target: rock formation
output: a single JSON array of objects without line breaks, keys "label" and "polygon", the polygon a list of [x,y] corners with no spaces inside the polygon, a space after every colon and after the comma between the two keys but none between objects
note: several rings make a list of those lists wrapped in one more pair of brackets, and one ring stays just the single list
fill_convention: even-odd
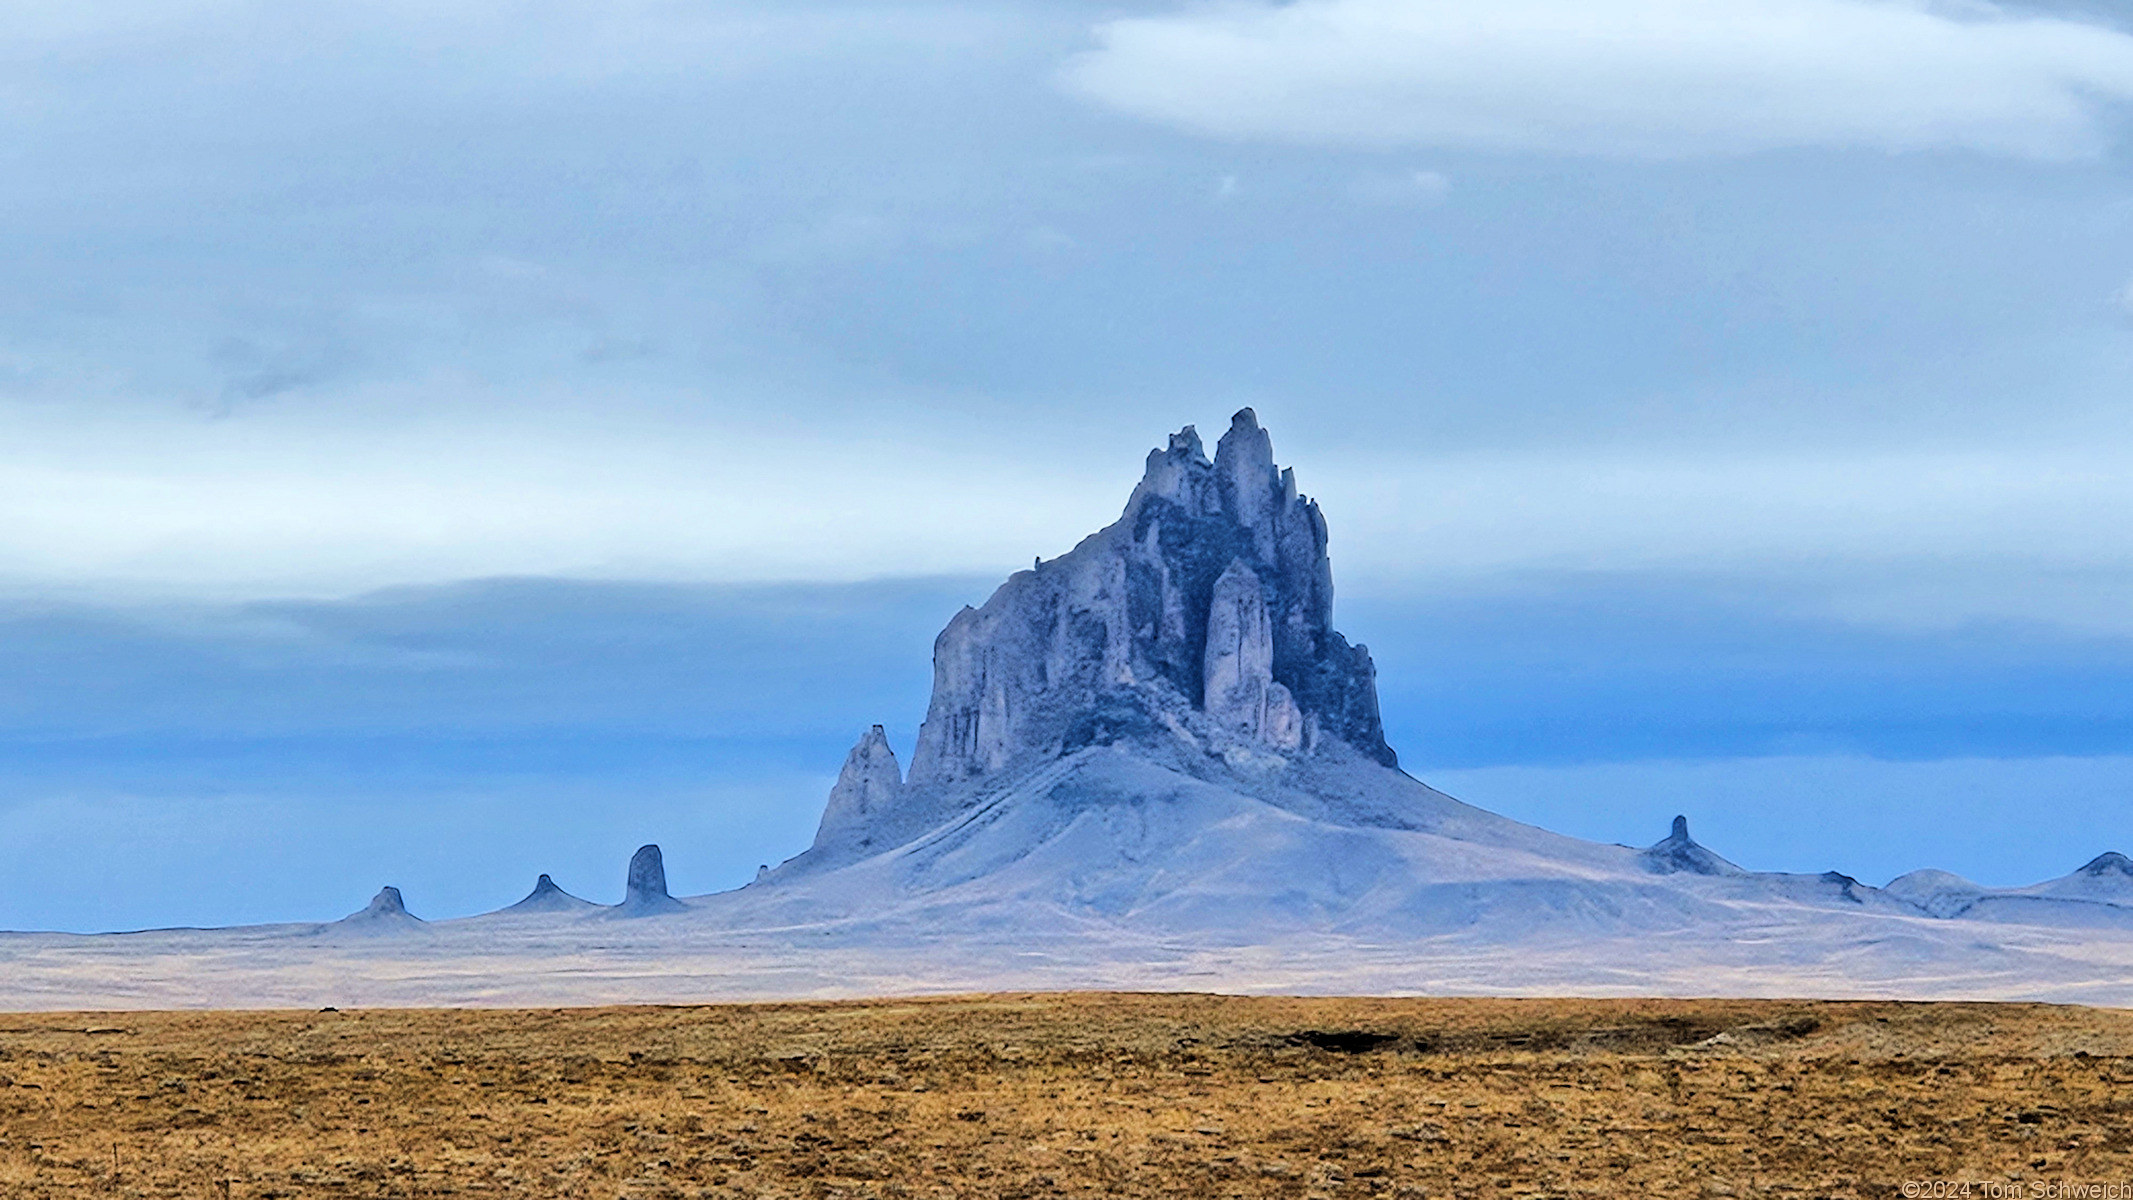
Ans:
[{"label": "rock formation", "polygon": [[1276,469],[1268,436],[1247,408],[1237,413],[1210,462],[1191,426],[1152,453],[1121,518],[1065,554],[1013,575],[982,607],[959,612],[936,641],[934,692],[914,753],[908,785],[921,789],[983,778],[1009,766],[1111,741],[1174,735],[1179,729],[1214,728],[1276,752],[1309,753],[1334,740],[1388,766],[1397,761],[1382,735],[1371,659],[1331,627],[1332,591],[1326,524],[1316,504],[1298,494],[1293,472]]},{"label": "rock formation", "polygon": [[599,907],[590,901],[574,896],[556,885],[548,874],[542,873],[531,891],[525,898],[499,911],[510,913],[543,913],[583,911]]},{"label": "rock formation", "polygon": [[616,911],[621,915],[636,916],[680,911],[686,907],[668,893],[662,853],[658,844],[647,844],[637,850],[630,861],[627,878],[625,898]]},{"label": "rock formation", "polygon": [[880,815],[890,810],[904,786],[902,771],[881,725],[873,725],[849,753],[827,803],[818,834],[818,841],[850,837],[862,846],[872,844],[867,832]]},{"label": "rock formation", "polygon": [[1302,717],[1287,687],[1273,679],[1273,635],[1260,577],[1239,559],[1216,580],[1210,604],[1203,660],[1202,707],[1210,719],[1280,750],[1297,750],[1303,742]]},{"label": "rock formation", "polygon": [[1745,870],[1700,845],[1691,837],[1685,816],[1678,815],[1674,818],[1669,836],[1645,850],[1642,855],[1648,869],[1659,874],[1688,873],[1713,876],[1734,876],[1746,874]]},{"label": "rock formation", "polygon": [[958,612],[935,641],[933,692],[906,777],[877,725],[852,749],[830,797],[809,861],[814,866],[893,846],[965,806],[995,780],[1092,746],[1131,743],[1167,756],[1245,760],[1354,753],[1389,768],[1397,759],[1382,735],[1371,657],[1331,627],[1332,591],[1326,524],[1316,504],[1298,493],[1293,472],[1275,467],[1270,439],[1249,408],[1235,414],[1211,461],[1190,425],[1150,455],[1120,518],[1064,554],[1012,575],[982,606]]},{"label": "rock formation", "polygon": [[351,915],[350,919],[370,917],[412,916],[405,908],[402,895],[398,888],[393,886],[384,886],[373,898],[365,909]]},{"label": "rock formation", "polygon": [[364,933],[382,933],[423,928],[428,923],[406,911],[401,893],[397,887],[384,886],[365,908],[334,923],[328,928]]},{"label": "rock formation", "polygon": [[1856,904],[1862,904],[1866,902],[1860,891],[1863,886],[1859,880],[1847,874],[1832,870],[1823,873],[1816,877],[1821,882],[1834,888],[1838,896],[1844,900]]},{"label": "rock formation", "polygon": [[2078,869],[2077,874],[2090,877],[2104,877],[2113,875],[2129,877],[2133,877],[2133,860],[2121,853],[2111,850],[2097,857]]}]

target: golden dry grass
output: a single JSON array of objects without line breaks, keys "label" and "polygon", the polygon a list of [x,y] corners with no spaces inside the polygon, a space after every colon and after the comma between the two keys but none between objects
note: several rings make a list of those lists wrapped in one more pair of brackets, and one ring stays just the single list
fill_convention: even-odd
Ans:
[{"label": "golden dry grass", "polygon": [[2015,1005],[1693,1001],[1288,999],[1067,993],[862,1003],[517,1011],[236,1012],[0,1015],[0,1196],[495,1196],[600,1197],[1432,1196],[1484,1197],[1667,1195],[1900,1196],[1905,1180],[2119,1183],[2133,1171],[2133,1013]]}]

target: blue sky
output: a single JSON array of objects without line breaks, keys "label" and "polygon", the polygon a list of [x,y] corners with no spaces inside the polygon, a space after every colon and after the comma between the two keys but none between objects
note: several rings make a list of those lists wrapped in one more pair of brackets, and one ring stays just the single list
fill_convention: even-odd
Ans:
[{"label": "blue sky", "polygon": [[29,3],[0,14],[0,738],[0,927],[92,928],[337,915],[393,881],[419,913],[470,912],[515,898],[538,871],[610,900],[631,847],[661,840],[678,887],[724,887],[803,844],[844,747],[873,720],[908,748],[937,627],[1004,573],[1107,522],[1165,432],[1254,404],[1332,523],[1342,626],[1377,650],[1392,740],[1415,772],[1469,799],[1603,840],[1652,841],[1676,810],[1739,862],[1884,878],[1917,865],[2024,883],[2133,842],[2133,582],[2126,380],[2133,361],[2133,37],[2111,6],[1836,0],[1306,0],[1291,4],[381,4],[335,11],[223,0]]}]

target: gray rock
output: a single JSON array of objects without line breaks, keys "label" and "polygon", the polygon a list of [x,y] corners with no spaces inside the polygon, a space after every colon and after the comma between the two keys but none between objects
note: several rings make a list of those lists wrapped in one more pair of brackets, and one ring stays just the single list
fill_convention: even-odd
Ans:
[{"label": "gray rock", "polygon": [[1215,721],[1254,734],[1264,719],[1267,688],[1272,684],[1273,642],[1267,607],[1259,576],[1240,560],[1234,560],[1216,581],[1210,602],[1203,655],[1203,710]]},{"label": "gray rock", "polygon": [[1303,740],[1302,718],[1287,687],[1273,679],[1273,636],[1261,578],[1239,559],[1216,582],[1210,604],[1203,660],[1203,709],[1211,720],[1281,750],[1298,750]]},{"label": "gray rock", "polygon": [[[850,839],[862,846],[869,844],[867,833],[883,814],[890,811],[904,787],[903,773],[881,725],[873,725],[849,753],[827,803],[814,843],[819,846]],[[759,877],[769,872],[766,867]]]},{"label": "gray rock", "polygon": [[2133,877],[2133,861],[2123,854],[2115,851],[2110,851],[2100,855],[2077,870],[2078,875],[2093,877],[2101,877],[2113,875]]},{"label": "gray rock", "polygon": [[533,890],[521,900],[501,910],[506,913],[547,913],[585,911],[601,907],[592,902],[572,895],[554,883],[550,875],[544,873],[539,876]]},{"label": "gray rock", "polygon": [[395,886],[385,886],[379,891],[365,908],[325,927],[337,931],[368,934],[423,929],[428,923],[406,911],[401,893]]},{"label": "gray rock", "polygon": [[1011,576],[982,607],[958,612],[936,641],[933,693],[904,788],[905,803],[921,803],[941,790],[1093,744],[1201,737],[1179,731],[1210,730],[1205,750],[1228,738],[1286,753],[1311,753],[1321,738],[1333,738],[1390,767],[1397,759],[1383,739],[1371,659],[1331,627],[1332,589],[1326,526],[1316,504],[1297,493],[1293,472],[1276,469],[1268,436],[1247,408],[1237,413],[1210,462],[1191,426],[1152,453],[1121,518],[1063,555]]},{"label": "gray rock", "polygon": [[[1745,870],[1698,844],[1690,835],[1685,816],[1678,815],[1674,818],[1669,836],[1645,850],[1643,856],[1647,869],[1659,874],[1688,873],[1712,876],[1735,876],[1747,874]],[[1846,883],[1856,883],[1846,877]]]},{"label": "gray rock", "polygon": [[398,888],[393,886],[385,886],[375,895],[366,908],[345,919],[382,918],[397,916],[413,917],[405,908],[402,895]]},{"label": "gray rock", "polygon": [[660,846],[648,843],[637,850],[630,861],[627,878],[625,898],[616,911],[621,915],[636,916],[680,911],[687,907],[668,893]]}]

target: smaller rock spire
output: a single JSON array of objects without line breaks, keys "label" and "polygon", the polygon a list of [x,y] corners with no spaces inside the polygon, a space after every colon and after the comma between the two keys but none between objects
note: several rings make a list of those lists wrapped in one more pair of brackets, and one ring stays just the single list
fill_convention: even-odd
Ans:
[{"label": "smaller rock spire", "polygon": [[1705,875],[1740,875],[1746,873],[1743,869],[1700,845],[1691,837],[1685,815],[1676,815],[1673,820],[1669,836],[1645,850],[1642,855],[1647,869],[1660,874],[1685,873]]},{"label": "smaller rock spire", "polygon": [[658,844],[646,844],[636,851],[629,864],[625,897],[619,909],[622,914],[632,916],[678,911],[686,907],[668,894],[662,853]]},{"label": "smaller rock spire", "polygon": [[365,908],[333,923],[332,928],[368,933],[382,933],[397,930],[411,930],[425,927],[427,923],[407,911],[400,890],[392,886],[385,886],[379,891]]},{"label": "smaller rock spire", "polygon": [[388,885],[383,887],[373,898],[361,915],[408,915],[401,892],[397,887]]},{"label": "smaller rock spire", "polygon": [[904,789],[904,780],[897,758],[888,743],[882,724],[872,725],[850,751],[826,804],[814,845],[821,846],[852,833],[862,832],[892,806]]},{"label": "smaller rock spire", "polygon": [[575,896],[556,885],[549,874],[544,873],[539,875],[532,891],[524,898],[500,911],[518,913],[561,912],[585,910],[598,907],[590,902]]}]

